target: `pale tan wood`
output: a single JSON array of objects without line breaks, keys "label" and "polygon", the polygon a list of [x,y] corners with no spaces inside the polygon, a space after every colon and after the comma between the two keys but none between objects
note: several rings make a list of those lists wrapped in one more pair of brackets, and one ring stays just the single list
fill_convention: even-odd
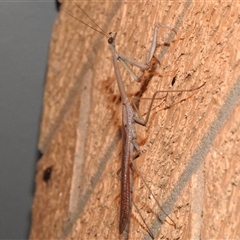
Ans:
[{"label": "pale tan wood", "polygon": [[[81,6],[107,31],[118,31],[116,43],[118,51],[139,61],[144,60],[145,50],[149,48],[154,24],[158,22],[174,27],[177,32],[176,37],[166,29],[160,29],[158,36],[159,43],[169,42],[170,46],[159,46],[157,54],[162,62],[148,82],[144,80],[142,84],[135,83],[126,72],[122,71],[124,82],[129,96],[133,96],[141,89],[142,97],[151,97],[154,91],[161,89],[190,89],[206,82],[205,86],[188,99],[169,109],[160,111],[161,107],[155,107],[146,128],[137,125],[138,140],[143,154],[135,161],[141,172],[164,208],[177,225],[176,229],[167,222],[161,225],[152,211],[160,212],[137,176],[134,180],[133,197],[157,239],[200,239],[239,238],[240,233],[239,220],[239,169],[239,116],[240,82],[239,75],[240,23],[239,18],[240,6],[236,0],[230,3],[206,2],[191,3],[150,1],[146,2],[81,2]],[[107,39],[87,28],[66,14],[61,12],[53,28],[44,98],[44,104],[39,145],[43,155],[37,166],[36,187],[34,202],[32,209],[32,224],[30,239],[118,239],[119,203],[120,182],[117,173],[120,167],[121,143],[121,104],[113,70]],[[145,229],[141,226],[139,217],[133,208],[129,239],[149,238]],[[82,14],[71,2],[63,3],[63,8],[82,19]],[[190,94],[169,94],[167,104],[181,100]],[[43,181],[43,171],[52,166],[51,176],[48,181]],[[140,112],[145,113],[150,101],[140,100]],[[176,82],[172,88],[171,83],[175,76]]]}]

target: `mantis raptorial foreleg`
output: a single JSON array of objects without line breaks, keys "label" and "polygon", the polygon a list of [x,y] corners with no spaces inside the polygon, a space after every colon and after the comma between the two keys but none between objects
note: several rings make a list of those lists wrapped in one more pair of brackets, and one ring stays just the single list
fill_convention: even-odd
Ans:
[{"label": "mantis raptorial foreleg", "polygon": [[[130,64],[137,67],[143,71],[143,70],[147,70],[150,66],[150,63],[154,55],[157,45],[157,39],[158,29],[161,27],[166,28],[172,31],[176,34],[176,31],[172,28],[166,25],[164,25],[159,23],[155,25],[153,34],[152,41],[149,51],[148,56],[146,63],[140,63],[127,57],[122,54],[118,54],[115,49],[115,51],[117,55],[117,60],[119,60],[123,65],[128,72],[135,81],[139,82],[141,81],[141,77],[137,76],[132,70],[129,66],[128,64]],[[116,33],[114,37],[115,39],[116,35]],[[112,34],[111,32],[110,34]]]}]

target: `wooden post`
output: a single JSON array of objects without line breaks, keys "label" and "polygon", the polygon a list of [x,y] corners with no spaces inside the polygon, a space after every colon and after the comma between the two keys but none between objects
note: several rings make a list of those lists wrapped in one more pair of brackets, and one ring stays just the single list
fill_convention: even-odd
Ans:
[{"label": "wooden post", "polygon": [[[219,3],[215,2],[204,3],[151,1],[145,2],[107,2],[82,2],[81,7],[107,32],[113,31],[118,33],[116,42],[118,51],[136,60],[143,61],[146,51],[150,45],[154,24],[159,22],[175,28],[177,32],[176,36],[168,30],[160,29],[158,37],[159,46],[156,53],[161,62],[148,82],[144,79],[142,84],[135,83],[123,68],[122,74],[128,95],[132,96],[141,90],[143,97],[151,97],[156,90],[165,89],[191,89],[206,82],[205,86],[196,92],[180,94],[168,94],[167,105],[188,98],[165,111],[156,106],[152,112],[147,127],[137,126],[137,134],[142,154],[135,161],[163,208],[176,224],[175,229],[153,200],[137,175],[134,179],[133,199],[157,239],[236,239],[240,237],[239,204],[240,178],[240,76],[239,72],[240,50],[240,24],[239,17],[240,7],[237,1]],[[119,219],[120,183],[117,172],[120,168],[121,144],[121,102],[115,79],[109,46],[105,37],[88,28],[64,12],[60,12],[53,29],[52,39],[50,47],[39,147],[43,154],[37,166],[35,198],[32,210],[32,224],[30,239],[119,239]],[[129,239],[150,238],[134,208],[132,213]],[[61,5],[65,10],[84,21],[87,19],[73,3],[67,2]],[[145,113],[150,101],[142,99],[140,103],[140,112]],[[158,221],[157,214],[161,215],[165,221]]]}]

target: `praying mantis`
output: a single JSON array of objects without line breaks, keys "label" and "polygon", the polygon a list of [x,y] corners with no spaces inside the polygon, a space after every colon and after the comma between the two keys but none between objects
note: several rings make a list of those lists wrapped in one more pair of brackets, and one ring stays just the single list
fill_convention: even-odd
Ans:
[{"label": "praying mantis", "polygon": [[[157,24],[154,29],[152,44],[149,51],[148,58],[145,64],[140,64],[120,54],[116,50],[115,45],[116,33],[110,33],[109,36],[100,28],[99,30],[85,23],[68,13],[70,15],[89,27],[108,37],[108,42],[112,56],[113,65],[116,79],[121,97],[122,105],[122,152],[121,183],[121,198],[120,209],[119,232],[121,238],[126,239],[128,238],[132,205],[132,192],[133,170],[137,171],[141,178],[142,178],[133,160],[140,154],[140,149],[137,141],[137,137],[135,129],[135,123],[146,126],[149,118],[153,103],[156,97],[159,92],[165,93],[170,92],[191,92],[200,89],[204,84],[194,89],[188,90],[176,90],[156,91],[152,97],[148,111],[144,120],[137,115],[137,112],[131,102],[126,93],[118,65],[118,61],[122,63],[125,68],[136,81],[140,81],[140,79],[131,69],[128,64],[134,65],[144,71],[149,68],[149,65],[154,55],[157,43],[157,38],[158,28],[161,27],[167,28],[174,31],[172,28],[161,24]],[[82,9],[77,3],[73,1],[84,14],[93,22],[95,26],[99,27]],[[151,193],[151,190],[143,179],[144,184]],[[148,230],[152,239],[154,237],[150,230]],[[157,199],[152,195],[158,203]],[[159,203],[159,207],[161,208]]]}]

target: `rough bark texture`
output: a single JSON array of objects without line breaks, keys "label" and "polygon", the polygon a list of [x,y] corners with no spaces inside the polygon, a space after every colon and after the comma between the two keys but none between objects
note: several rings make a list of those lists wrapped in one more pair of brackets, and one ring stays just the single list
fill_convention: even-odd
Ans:
[{"label": "rough bark texture", "polygon": [[[154,24],[159,22],[176,28],[177,34],[163,28],[159,29],[158,36],[159,45],[156,54],[160,60],[160,64],[153,73],[147,73],[142,83],[135,83],[120,65],[128,96],[133,96],[140,92],[142,97],[151,97],[156,90],[165,89],[190,89],[207,82],[200,90],[189,93],[172,93],[168,95],[166,102],[159,106],[160,100],[155,105],[146,128],[137,125],[137,136],[141,151],[140,157],[135,161],[144,177],[165,211],[176,223],[175,229],[168,217],[164,216],[137,175],[134,177],[133,199],[157,239],[240,239],[240,203],[239,199],[240,185],[240,8],[238,1],[225,2],[168,2],[164,1],[132,2],[87,2],[80,2],[81,6],[104,30],[118,32],[116,43],[118,51],[139,61],[143,60],[151,42]],[[50,50],[45,92],[39,147],[43,155],[37,166],[35,199],[32,209],[32,226],[30,239],[118,239],[120,184],[117,172],[120,168],[121,144],[121,102],[115,79],[111,56],[106,38],[83,25],[75,19],[61,11],[54,27]],[[150,239],[136,210],[132,208],[129,239]],[[84,21],[87,19],[71,1],[61,4],[65,10]],[[140,113],[145,113],[150,100],[140,99]],[[160,110],[165,106],[186,99],[166,110]],[[161,215],[165,222],[158,221],[157,214]]]}]

